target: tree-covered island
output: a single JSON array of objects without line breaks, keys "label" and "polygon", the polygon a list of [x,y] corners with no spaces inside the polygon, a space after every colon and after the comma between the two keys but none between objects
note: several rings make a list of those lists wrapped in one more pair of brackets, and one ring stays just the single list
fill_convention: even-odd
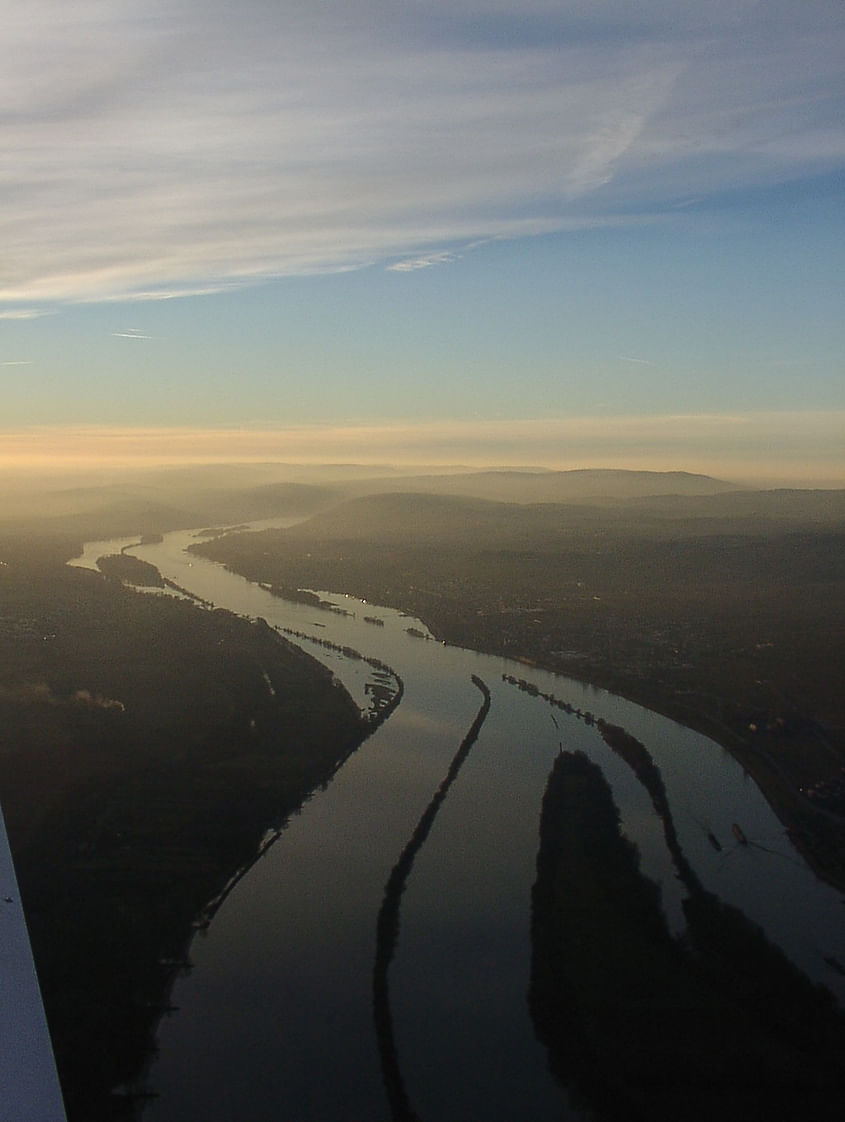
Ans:
[{"label": "tree-covered island", "polygon": [[684,906],[687,929],[681,941],[670,937],[661,911],[659,886],[640,875],[638,851],[620,832],[618,812],[600,769],[582,754],[562,753],[555,762],[543,803],[536,881],[532,893],[532,969],[529,1002],[537,1032],[548,1051],[550,1066],[595,1122],[708,1122],[715,1118],[730,1122],[761,1118],[785,1122],[800,1116],[833,1122],[841,1113],[845,1084],[841,1060],[845,1046],[845,1020],[828,991],[811,984],[741,913],[694,884]]}]

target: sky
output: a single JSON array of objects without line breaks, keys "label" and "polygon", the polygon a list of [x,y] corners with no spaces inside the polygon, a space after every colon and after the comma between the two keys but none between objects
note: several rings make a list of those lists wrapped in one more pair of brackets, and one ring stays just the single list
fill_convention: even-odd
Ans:
[{"label": "sky", "polygon": [[701,3],[612,0],[166,0],[0,0],[0,465],[148,459],[291,459],[678,468],[720,475],[845,485],[845,7],[840,0],[711,0]]}]

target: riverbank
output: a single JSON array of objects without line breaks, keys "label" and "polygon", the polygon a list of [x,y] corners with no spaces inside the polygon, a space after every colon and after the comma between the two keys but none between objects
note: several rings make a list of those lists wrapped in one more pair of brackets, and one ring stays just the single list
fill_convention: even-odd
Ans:
[{"label": "riverbank", "polygon": [[426,840],[439,810],[475,742],[490,709],[491,695],[486,683],[474,674],[472,681],[482,694],[482,706],[455,754],[445,777],[419,821],[409,841],[403,850],[388,879],[376,925],[376,950],[373,977],[373,1009],[383,1080],[393,1122],[414,1122],[418,1117],[413,1110],[405,1087],[395,1041],[389,995],[389,968],[395,952],[399,932],[401,900],[416,857]]},{"label": "riverbank", "polygon": [[[660,683],[631,678],[615,670],[599,669],[588,677],[563,659],[522,658],[526,665],[563,675],[609,691],[704,735],[728,751],[754,780],[795,845],[819,878],[845,892],[845,817],[815,805],[805,793],[818,779],[818,730],[811,727],[794,729],[787,732],[777,726],[774,730],[758,729],[753,732],[739,723],[733,728],[710,710],[704,698],[699,705],[687,694],[678,699]],[[779,757],[779,749],[788,748],[790,763],[788,770]],[[828,773],[836,776],[837,755]]]},{"label": "riverbank", "polygon": [[276,830],[373,730],[329,671],[268,627],[180,600],[131,592],[94,573],[48,565],[41,570],[7,564],[0,571],[4,616],[0,636],[0,772],[6,818],[69,1122],[105,1122],[133,1115],[160,1017],[168,1013],[170,985],[186,965],[187,948],[209,905],[255,857],[268,830]]},{"label": "riverbank", "polygon": [[688,932],[682,944],[670,937],[663,920],[658,887],[640,874],[637,850],[620,834],[619,815],[602,772],[583,755],[564,753],[556,760],[543,803],[536,882],[532,894],[532,979],[529,999],[538,1033],[548,1049],[551,1068],[586,1102],[599,1122],[651,1120],[706,1122],[715,1117],[731,1122],[760,1117],[787,1121],[804,1114],[820,1120],[838,1118],[845,1089],[840,1061],[845,1041],[845,1021],[827,992],[810,984],[741,914],[693,884],[685,908]]},{"label": "riverbank", "polygon": [[845,805],[821,804],[808,793],[834,785],[845,765],[845,703],[840,685],[845,664],[841,619],[845,617],[845,579],[841,532],[826,528],[762,540],[749,532],[730,538],[657,541],[608,531],[597,518],[595,531],[561,538],[554,548],[526,540],[518,550],[441,541],[414,545],[411,525],[373,527],[373,540],[332,534],[323,527],[234,535],[192,547],[251,580],[277,587],[342,590],[372,603],[386,604],[421,620],[439,640],[494,655],[502,655],[606,689],[707,735],[728,750],[753,778],[818,875],[845,891]]}]

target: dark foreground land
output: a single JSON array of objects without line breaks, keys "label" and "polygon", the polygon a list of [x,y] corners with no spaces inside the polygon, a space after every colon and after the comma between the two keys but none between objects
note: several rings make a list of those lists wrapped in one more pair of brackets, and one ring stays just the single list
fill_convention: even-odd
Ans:
[{"label": "dark foreground land", "polygon": [[74,1122],[116,1118],[132,1104],[112,1097],[113,1086],[134,1083],[152,1046],[158,1019],[166,1009],[170,985],[206,907],[239,868],[254,858],[266,829],[279,825],[365,736],[357,708],[322,667],[267,627],[181,601],[133,592],[98,574],[66,568],[43,545],[0,565],[0,790],[69,1118]]},{"label": "dark foreground land", "polygon": [[535,663],[620,693],[708,733],[732,751],[752,774],[821,875],[845,888],[845,690],[845,492],[763,492],[628,500],[602,506],[500,503],[452,496],[392,494],[358,499],[290,530],[230,536],[195,548],[252,579],[284,587],[341,590],[409,612],[448,642]]},{"label": "dark foreground land", "polygon": [[685,906],[687,929],[683,942],[670,937],[660,908],[658,887],[640,875],[637,851],[619,832],[619,817],[601,770],[580,753],[558,756],[544,799],[536,880],[532,898],[532,975],[529,1001],[538,1035],[548,1050],[550,1067],[599,1122],[739,1122],[762,1118],[782,1122],[803,1117],[821,1121],[840,1119],[845,1092],[845,1020],[826,990],[811,985],[739,912],[692,884]]},{"label": "dark foreground land", "polygon": [[[191,934],[229,878],[255,856],[266,830],[280,824],[366,735],[356,708],[325,671],[270,630],[224,613],[122,589],[118,578],[158,582],[128,557],[110,564],[112,579],[63,567],[80,540],[246,519],[243,496],[184,493],[183,509],[152,507],[146,491],[130,504],[83,516],[58,512],[37,538],[0,531],[0,790],[71,1122],[105,1122],[131,1107],[109,1094],[116,1084],[132,1084],[141,1070]],[[744,762],[823,876],[845,887],[844,797],[837,786],[845,756],[845,495],[840,493],[636,495],[595,505],[530,501],[537,482],[507,479],[516,503],[462,497],[463,479],[440,483],[450,494],[373,495],[343,504],[340,495],[262,486],[247,495],[257,514],[333,509],[289,532],[231,536],[202,544],[201,551],[290,596],[301,588],[341,590],[406,610],[450,642],[532,661],[625,694],[714,735]],[[681,947],[665,932],[654,887],[642,881],[599,777],[561,763],[545,806],[534,914],[533,1014],[555,1069],[607,1118],[837,1117],[843,1098],[841,1024],[826,995],[806,986],[738,915],[690,885],[687,944]],[[644,781],[661,816],[661,784],[638,744],[608,726],[602,733]],[[502,485],[493,473],[470,484],[486,495]],[[541,478],[551,497],[561,481]]]}]

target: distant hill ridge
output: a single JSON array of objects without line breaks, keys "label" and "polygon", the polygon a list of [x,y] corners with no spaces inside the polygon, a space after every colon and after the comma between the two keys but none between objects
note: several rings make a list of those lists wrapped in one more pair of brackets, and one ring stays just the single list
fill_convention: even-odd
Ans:
[{"label": "distant hill ridge", "polygon": [[500,548],[548,546],[574,535],[618,534],[644,536],[768,533],[825,527],[845,527],[845,491],[778,490],[753,492],[729,491],[714,495],[655,495],[600,502],[585,500],[567,502],[503,502],[465,494],[442,494],[393,490],[353,498],[287,530],[286,535],[311,541],[352,540],[402,544],[434,544]]},{"label": "distant hill ridge", "polygon": [[721,494],[739,489],[736,484],[706,476],[680,471],[663,472],[614,469],[577,469],[562,471],[502,469],[446,475],[423,475],[359,481],[346,489],[348,493],[360,495],[383,490],[394,492],[424,492],[436,494],[458,494],[506,502],[564,502],[583,501],[600,502],[670,494],[684,496]]},{"label": "distant hill ridge", "polygon": [[[434,531],[442,539],[452,527],[458,540],[466,540],[485,525],[491,541],[539,533],[547,539],[601,522],[608,529],[626,524],[633,531],[695,523],[694,533],[730,531],[719,524],[732,519],[739,530],[845,521],[845,490],[742,490],[735,483],[685,471],[639,471],[610,468],[554,471],[538,467],[440,471],[404,475],[392,468],[373,468],[371,477],[362,479],[363,467],[348,471],[344,465],[322,467],[320,484],[271,477],[273,465],[261,465],[261,471],[232,465],[227,476],[221,470],[147,473],[88,480],[85,486],[26,488],[19,494],[0,494],[0,537],[18,540],[37,531],[80,541],[197,527],[232,525],[273,517],[303,518],[325,512],[305,533],[374,535],[381,540]],[[469,508],[468,503],[499,505],[502,509]],[[380,495],[378,505],[353,505]],[[291,467],[279,464],[274,467],[282,477]]]}]

